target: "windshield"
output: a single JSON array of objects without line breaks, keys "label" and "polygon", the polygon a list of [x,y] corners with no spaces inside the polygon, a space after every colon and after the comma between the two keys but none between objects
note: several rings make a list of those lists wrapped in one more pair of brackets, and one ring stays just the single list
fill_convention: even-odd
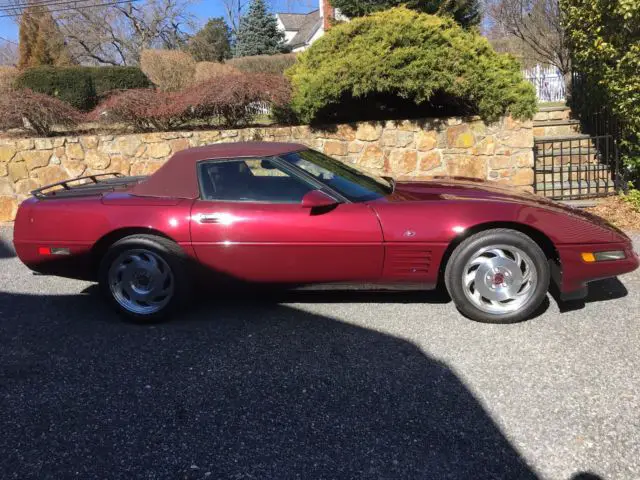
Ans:
[{"label": "windshield", "polygon": [[358,202],[376,199],[392,193],[393,189],[392,183],[384,179],[368,174],[314,150],[305,150],[282,155],[282,159],[304,170],[326,185],[339,193],[351,201]]}]

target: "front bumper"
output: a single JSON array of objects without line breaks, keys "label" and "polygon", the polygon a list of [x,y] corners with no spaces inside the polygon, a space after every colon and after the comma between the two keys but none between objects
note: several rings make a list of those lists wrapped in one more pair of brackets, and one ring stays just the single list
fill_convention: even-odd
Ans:
[{"label": "front bumper", "polygon": [[[618,243],[561,245],[557,247],[560,259],[560,267],[552,270],[554,278],[559,289],[562,299],[574,299],[585,298],[587,291],[587,282],[613,277],[634,271],[640,264],[640,259],[630,242]],[[611,250],[620,250],[625,252],[626,258],[617,260],[588,263],[581,258],[581,252],[613,251]]]}]

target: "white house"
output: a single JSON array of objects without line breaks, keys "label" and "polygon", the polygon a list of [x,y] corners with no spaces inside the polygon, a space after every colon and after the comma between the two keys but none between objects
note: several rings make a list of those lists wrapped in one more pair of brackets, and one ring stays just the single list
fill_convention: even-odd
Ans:
[{"label": "white house", "polygon": [[319,0],[319,8],[308,13],[301,14],[291,13],[277,13],[276,16],[280,30],[284,32],[286,45],[290,47],[293,52],[298,52],[306,49],[316,40],[321,37],[330,26],[332,19],[346,20],[339,10],[332,7],[328,0]]}]

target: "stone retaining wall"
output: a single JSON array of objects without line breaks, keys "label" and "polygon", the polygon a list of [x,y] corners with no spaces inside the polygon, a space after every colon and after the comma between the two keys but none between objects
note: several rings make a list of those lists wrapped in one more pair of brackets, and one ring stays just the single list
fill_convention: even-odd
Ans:
[{"label": "stone retaining wall", "polygon": [[151,174],[174,153],[186,148],[214,143],[254,140],[277,141],[291,141],[305,144],[341,160],[362,166],[372,172],[400,177],[424,178],[441,175],[461,176],[487,179],[501,183],[530,188],[533,182],[532,123],[516,121],[508,117],[489,126],[476,118],[466,119],[454,117],[445,119],[428,119],[416,121],[395,121],[334,125],[316,129],[306,126],[250,128],[245,129],[117,135],[71,136],[51,138],[0,138],[0,222],[13,220],[19,202],[28,196],[30,191],[41,186],[77,176],[114,171],[134,175]]}]

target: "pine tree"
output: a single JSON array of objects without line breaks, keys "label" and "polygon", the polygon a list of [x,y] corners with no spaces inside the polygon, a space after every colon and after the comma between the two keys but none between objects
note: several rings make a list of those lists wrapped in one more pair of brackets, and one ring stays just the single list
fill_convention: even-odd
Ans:
[{"label": "pine tree", "polygon": [[230,41],[231,31],[223,18],[219,17],[210,19],[189,41],[188,50],[196,61],[220,62],[230,57],[231,53]]},{"label": "pine tree", "polygon": [[246,15],[241,18],[235,46],[234,55],[235,57],[282,53],[284,50],[284,33],[278,29],[276,17],[268,12],[264,0],[253,0]]},{"label": "pine tree", "polygon": [[61,33],[56,22],[48,8],[40,6],[32,6],[25,10],[21,19],[19,37],[20,42],[19,49],[19,68],[27,68],[45,65],[56,66],[65,66],[73,63]]}]

